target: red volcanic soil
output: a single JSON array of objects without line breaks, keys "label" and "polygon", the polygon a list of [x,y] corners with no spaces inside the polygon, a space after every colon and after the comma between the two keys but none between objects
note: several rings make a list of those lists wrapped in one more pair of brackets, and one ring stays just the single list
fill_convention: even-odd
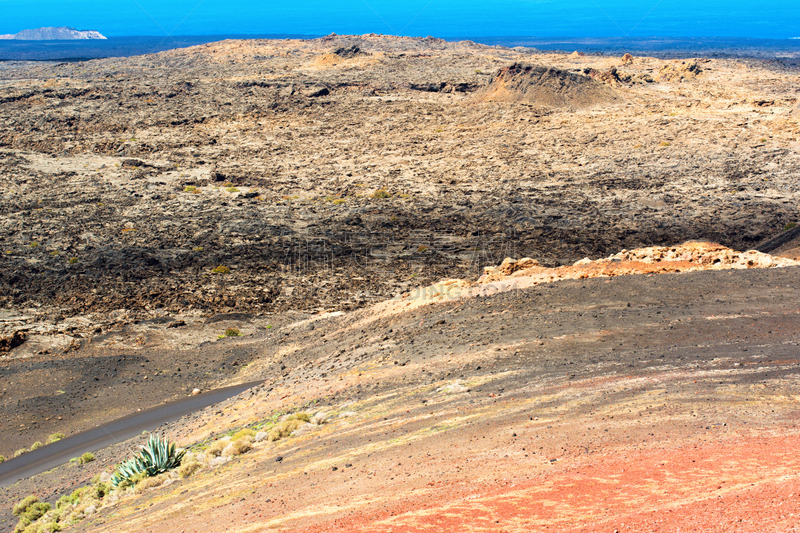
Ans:
[{"label": "red volcanic soil", "polygon": [[577,461],[535,480],[513,483],[506,487],[476,486],[468,496],[442,487],[436,493],[399,505],[376,516],[365,513],[347,519],[303,529],[308,532],[342,530],[377,533],[402,532],[455,531],[461,530],[495,532],[557,531],[568,532],[611,531],[654,532],[694,531],[715,532],[748,531],[795,531],[800,523],[800,508],[796,499],[800,492],[799,461],[795,451],[800,443],[798,436],[742,438],[729,442],[713,442],[656,450],[630,451],[623,454],[596,455]]}]

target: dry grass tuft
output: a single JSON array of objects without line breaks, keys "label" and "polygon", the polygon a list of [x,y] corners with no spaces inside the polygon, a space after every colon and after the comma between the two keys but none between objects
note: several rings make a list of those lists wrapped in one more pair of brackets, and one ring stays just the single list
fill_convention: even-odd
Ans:
[{"label": "dry grass tuft", "polygon": [[232,457],[240,455],[246,453],[252,449],[252,441],[249,437],[247,438],[243,438],[230,442],[228,446],[223,450],[222,455],[224,457]]},{"label": "dry grass tuft", "polygon": [[273,428],[269,433],[268,437],[270,441],[276,441],[289,436],[298,428],[302,425],[310,421],[310,416],[306,413],[296,413],[287,417]]},{"label": "dry grass tuft", "polygon": [[216,457],[221,456],[222,452],[227,446],[230,441],[230,438],[223,438],[211,444],[206,451],[208,455]]}]

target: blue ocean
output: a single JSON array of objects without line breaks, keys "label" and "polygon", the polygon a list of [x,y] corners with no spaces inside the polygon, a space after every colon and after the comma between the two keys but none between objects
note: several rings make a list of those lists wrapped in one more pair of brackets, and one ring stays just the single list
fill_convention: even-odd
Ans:
[{"label": "blue ocean", "polygon": [[639,0],[431,0],[310,0],[293,2],[238,0],[81,0],[1,0],[0,5],[0,34],[47,26],[61,26],[97,30],[110,39],[102,42],[28,42],[0,40],[0,59],[69,60],[148,53],[227,38],[286,37],[311,37],[331,34],[359,34],[372,33],[414,36],[433,36],[451,40],[467,39],[488,44],[597,52],[660,52],[665,55],[671,50],[726,51],[768,50],[796,52],[800,47],[800,0]]},{"label": "blue ocean", "polygon": [[[630,38],[583,38],[499,37],[459,36],[447,40],[470,40],[489,45],[533,47],[540,50],[577,51],[593,54],[612,54],[621,55],[627,52],[639,55],[647,55],[664,58],[697,56],[712,57],[755,57],[759,58],[780,57],[800,58],[800,39],[693,38],[660,38],[652,37]],[[0,40],[0,61],[80,61],[110,57],[123,57],[153,53],[228,39],[244,39],[315,38],[319,35],[276,34],[254,35],[231,34],[219,35],[161,37],[148,36],[128,37],[111,37],[106,40],[59,41],[28,41]]]}]

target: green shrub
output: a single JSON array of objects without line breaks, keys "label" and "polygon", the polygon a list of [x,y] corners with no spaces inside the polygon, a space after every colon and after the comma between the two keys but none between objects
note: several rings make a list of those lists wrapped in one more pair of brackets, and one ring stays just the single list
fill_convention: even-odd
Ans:
[{"label": "green shrub", "polygon": [[78,258],[76,257],[70,257],[68,261],[69,264],[74,264],[78,263]]},{"label": "green shrub", "polygon": [[102,499],[111,492],[112,488],[109,483],[97,482],[90,489],[94,497],[98,499]]},{"label": "green shrub", "polygon": [[3,463],[5,461],[5,457],[2,455],[0,455],[0,463]]},{"label": "green shrub", "polygon": [[78,459],[78,463],[81,464],[86,464],[95,460],[95,456],[92,453],[88,452],[81,455]]},{"label": "green shrub", "polygon": [[784,226],[784,231],[788,231],[793,229],[798,226],[797,225],[797,224],[793,222],[789,223]]},{"label": "green shrub", "polygon": [[50,434],[47,439],[47,443],[49,444],[54,443],[66,437],[66,435],[62,433],[56,433]]},{"label": "green shrub", "polygon": [[386,190],[387,189],[382,188],[377,190],[372,194],[372,198],[377,198],[382,199],[389,198],[393,195]]},{"label": "green shrub", "polygon": [[229,267],[225,266],[216,266],[212,271],[212,273],[217,274],[229,274],[231,271]]},{"label": "green shrub", "polygon": [[61,509],[66,507],[70,507],[80,501],[82,494],[86,491],[86,487],[83,487],[74,491],[69,495],[62,495],[56,503],[56,508],[60,510]]},{"label": "green shrub", "polygon": [[14,530],[15,533],[20,533],[26,530],[32,524],[47,513],[51,508],[51,504],[40,502],[36,496],[30,495],[17,504],[12,509],[12,513],[19,517],[19,521]]},{"label": "green shrub", "polygon": [[227,328],[224,334],[225,337],[236,337],[241,336],[241,331],[235,328]]},{"label": "green shrub", "polygon": [[147,444],[142,447],[138,455],[119,465],[111,480],[112,486],[117,487],[123,482],[131,480],[138,475],[145,477],[152,477],[178,467],[186,452],[185,450],[178,452],[174,443],[170,443],[165,437],[163,441],[151,434]]},{"label": "green shrub", "polygon": [[14,457],[17,457],[25,453],[27,453],[28,450],[24,448],[20,449],[19,449],[15,452]]},{"label": "green shrub", "polygon": [[239,192],[239,189],[235,187],[229,187],[225,190],[230,193],[234,193]]},{"label": "green shrub", "polygon": [[44,446],[44,445],[41,441],[37,441],[31,446],[30,451],[32,451],[38,449]]},{"label": "green shrub", "polygon": [[21,516],[31,506],[39,501],[38,497],[34,495],[29,495],[12,507],[12,514],[15,516]]}]

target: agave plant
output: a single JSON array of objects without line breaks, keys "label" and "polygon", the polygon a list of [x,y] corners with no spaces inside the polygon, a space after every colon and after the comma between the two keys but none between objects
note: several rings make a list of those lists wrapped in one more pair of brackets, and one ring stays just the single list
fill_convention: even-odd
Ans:
[{"label": "agave plant", "polygon": [[119,465],[111,479],[112,485],[116,487],[135,476],[143,473],[147,477],[152,477],[180,466],[181,461],[187,450],[177,452],[175,443],[170,443],[166,437],[162,441],[152,434],[146,445],[142,446],[139,454]]}]

